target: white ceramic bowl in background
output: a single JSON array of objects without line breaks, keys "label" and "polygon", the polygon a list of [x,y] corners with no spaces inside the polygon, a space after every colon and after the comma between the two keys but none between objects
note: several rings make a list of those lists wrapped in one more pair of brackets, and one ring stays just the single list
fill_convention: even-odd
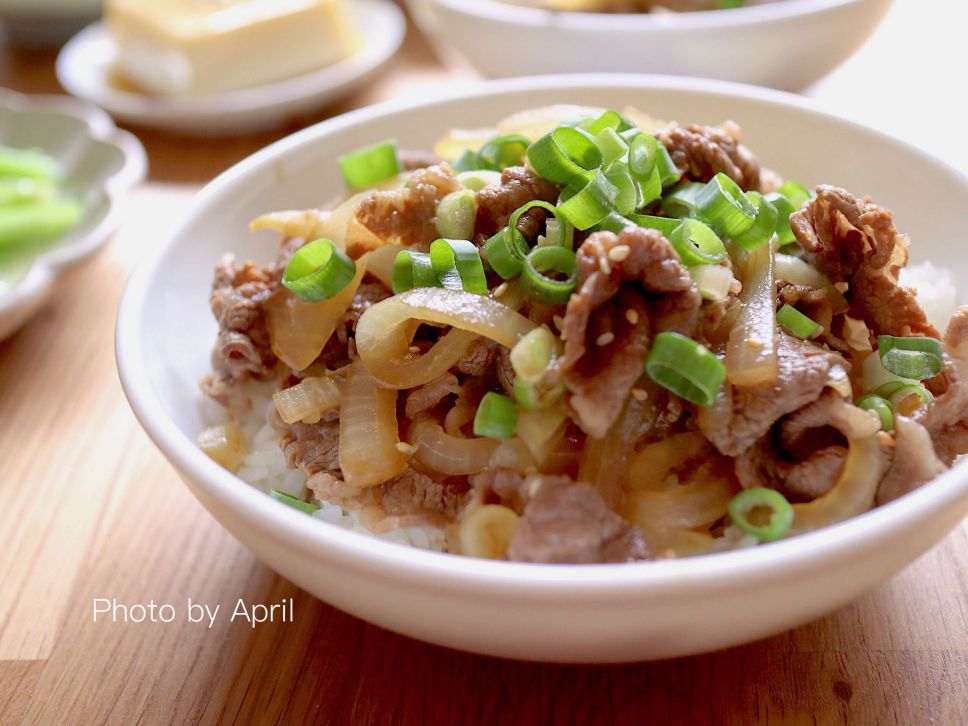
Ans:
[{"label": "white ceramic bowl in background", "polygon": [[52,47],[60,45],[83,27],[99,18],[102,12],[103,0],[0,0],[0,19],[5,30],[15,44],[27,46]]},{"label": "white ceramic bowl in background", "polygon": [[764,163],[808,184],[830,182],[867,194],[896,210],[899,226],[912,234],[914,259],[934,258],[952,266],[957,280],[968,276],[968,257],[949,254],[967,221],[949,211],[968,209],[968,179],[905,143],[813,109],[806,100],[773,91],[697,79],[605,75],[529,78],[483,84],[458,97],[410,105],[398,101],[338,117],[284,139],[225,172],[200,194],[172,241],[137,268],[123,297],[116,328],[116,355],[123,387],[140,422],[204,506],[258,557],[298,585],[347,612],[400,633],[460,649],[515,658],[560,661],[624,661],[685,655],[747,642],[801,624],[845,604],[900,570],[936,543],[968,512],[968,461],[912,494],[843,524],[786,541],[748,550],[688,559],[620,565],[549,566],[479,560],[406,548],[321,522],[275,502],[210,461],[193,443],[202,426],[197,381],[207,371],[216,329],[207,310],[212,267],[224,250],[264,262],[274,257],[276,237],[247,233],[251,217],[270,210],[313,206],[341,191],[337,156],[376,139],[396,137],[405,148],[427,148],[452,125],[476,127],[523,109],[559,102],[617,107],[632,104],[662,118],[711,123],[731,118],[743,125],[748,143]]},{"label": "white ceramic bowl in background", "polygon": [[888,11],[893,0],[783,0],[736,9],[685,13],[615,14],[556,12],[508,4],[497,0],[407,0],[415,21],[433,40],[444,55],[459,55],[488,79],[543,73],[619,72],[659,73],[720,79],[797,91],[835,69],[861,46]]},{"label": "white ceramic bowl in background", "polygon": [[58,160],[65,173],[63,187],[67,193],[81,196],[86,202],[85,214],[78,224],[57,240],[46,245],[43,253],[13,270],[4,270],[0,276],[0,340],[12,333],[34,313],[52,292],[57,277],[62,271],[93,253],[108,240],[120,223],[119,205],[126,192],[144,177],[147,166],[144,149],[134,136],[116,128],[107,115],[89,104],[63,96],[26,96],[0,88],[0,144],[26,148],[40,148]]},{"label": "white ceramic bowl in background", "polygon": [[390,0],[353,0],[351,5],[363,34],[363,46],[349,58],[299,76],[253,88],[202,96],[165,98],[120,89],[111,81],[117,50],[103,23],[97,23],[85,29],[65,45],[57,60],[57,78],[67,91],[101,107],[121,122],[195,135],[216,136],[245,133],[272,128],[295,116],[312,112],[338,100],[366,83],[398,50],[405,33],[405,20],[402,12]]}]

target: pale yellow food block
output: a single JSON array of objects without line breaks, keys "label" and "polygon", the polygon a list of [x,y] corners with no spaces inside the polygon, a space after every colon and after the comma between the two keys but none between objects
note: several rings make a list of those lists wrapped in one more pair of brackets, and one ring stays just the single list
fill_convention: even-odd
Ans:
[{"label": "pale yellow food block", "polygon": [[149,93],[170,96],[214,93],[253,87],[300,75],[344,59],[360,48],[361,36],[345,0],[108,0],[105,15],[109,31],[118,48],[117,72],[122,78]]}]

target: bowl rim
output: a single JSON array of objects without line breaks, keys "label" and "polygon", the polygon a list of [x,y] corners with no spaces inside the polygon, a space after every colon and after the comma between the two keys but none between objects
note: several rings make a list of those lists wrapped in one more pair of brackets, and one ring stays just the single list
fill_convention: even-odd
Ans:
[{"label": "bowl rim", "polygon": [[26,95],[0,87],[0,107],[12,110],[18,114],[32,114],[43,113],[76,119],[86,125],[88,140],[113,146],[122,154],[122,165],[97,188],[103,189],[108,199],[108,210],[104,217],[93,229],[68,245],[55,246],[34,258],[26,274],[0,295],[0,314],[10,310],[33,297],[56,279],[63,270],[80,262],[103,246],[121,224],[121,198],[146,177],[148,166],[147,155],[141,142],[131,133],[118,128],[104,111],[84,101],[67,96],[50,94]]},{"label": "bowl rim", "polygon": [[281,139],[226,170],[199,192],[185,218],[169,240],[139,262],[126,287],[118,311],[115,334],[116,361],[123,390],[143,428],[205,506],[214,511],[215,500],[264,536],[308,557],[329,559],[380,578],[439,589],[471,589],[483,597],[511,596],[544,600],[579,593],[591,603],[627,597],[630,591],[652,596],[683,590],[699,593],[772,579],[786,579],[795,571],[818,570],[841,558],[846,550],[882,546],[891,533],[923,524],[968,497],[968,460],[959,462],[941,476],[900,499],[830,527],[764,546],[678,559],[616,564],[576,565],[548,565],[484,560],[402,546],[311,518],[272,499],[211,461],[166,413],[149,375],[138,325],[160,260],[171,246],[206,212],[207,207],[246,175],[309,142],[362,122],[418,108],[432,109],[468,99],[546,88],[562,90],[587,87],[705,93],[776,105],[903,147],[961,185],[968,196],[968,176],[913,145],[819,108],[815,102],[785,92],[722,81],[665,76],[622,74],[578,74],[526,77],[476,83],[458,92],[431,99],[393,100],[338,116]]},{"label": "bowl rim", "polygon": [[[552,26],[575,31],[638,33],[715,29],[778,22],[805,16],[836,11],[849,6],[881,1],[890,3],[894,0],[785,0],[724,10],[712,10],[675,13],[609,13],[558,11],[523,6],[496,0],[424,0],[431,4],[445,7],[451,12],[496,22],[542,28]],[[412,4],[419,0],[407,0]]]}]

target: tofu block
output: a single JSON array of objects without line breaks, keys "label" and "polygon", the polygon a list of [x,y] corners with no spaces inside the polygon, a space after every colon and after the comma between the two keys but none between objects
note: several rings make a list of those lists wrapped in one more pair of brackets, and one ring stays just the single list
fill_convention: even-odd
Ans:
[{"label": "tofu block", "polygon": [[108,0],[105,13],[107,25],[118,51],[116,72],[126,81],[146,92],[166,96],[201,95],[254,87],[307,73],[346,58],[360,48],[361,36],[345,0]]}]

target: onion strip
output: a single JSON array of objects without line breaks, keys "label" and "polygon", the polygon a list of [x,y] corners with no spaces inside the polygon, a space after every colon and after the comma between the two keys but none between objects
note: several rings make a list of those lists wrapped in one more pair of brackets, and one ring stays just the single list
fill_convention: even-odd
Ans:
[{"label": "onion strip", "polygon": [[729,337],[726,356],[727,378],[733,385],[750,386],[775,382],[778,374],[778,369],[774,274],[774,254],[771,244],[764,244],[747,255],[741,298],[743,308]]},{"label": "onion strip", "polygon": [[435,471],[449,475],[468,475],[478,473],[487,467],[489,461],[500,444],[497,440],[485,438],[464,438],[450,435],[430,416],[421,413],[412,423],[408,435],[408,442],[417,447],[413,457],[423,465]]}]

